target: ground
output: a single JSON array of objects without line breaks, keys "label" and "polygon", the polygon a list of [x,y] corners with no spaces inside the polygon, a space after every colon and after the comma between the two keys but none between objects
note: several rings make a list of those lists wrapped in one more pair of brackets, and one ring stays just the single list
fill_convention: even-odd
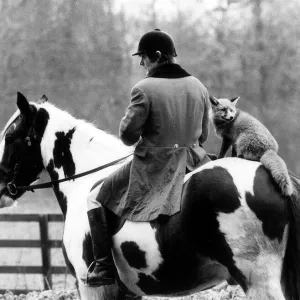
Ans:
[{"label": "ground", "polygon": [[[174,300],[230,300],[228,299],[242,300],[246,299],[244,294],[239,287],[230,286],[222,284],[214,288],[200,293],[185,297],[172,298]],[[5,293],[4,295],[0,295],[0,300],[79,300],[76,290],[47,290],[49,291],[37,292],[32,292],[25,295],[14,295],[10,292]],[[161,297],[144,297],[143,300],[167,300],[171,299],[171,298]]]}]

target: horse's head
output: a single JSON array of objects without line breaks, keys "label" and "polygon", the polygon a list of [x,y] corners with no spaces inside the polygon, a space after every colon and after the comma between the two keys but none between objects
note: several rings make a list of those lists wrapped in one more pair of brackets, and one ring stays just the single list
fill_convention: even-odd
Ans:
[{"label": "horse's head", "polygon": [[[40,174],[43,170],[43,166],[40,146],[42,135],[40,123],[38,116],[38,105],[31,103],[19,92],[17,95],[17,104],[18,110],[9,120],[0,136],[0,208],[3,207],[12,205],[14,200],[20,197],[24,192],[24,191],[17,189],[18,186],[25,186],[30,184],[38,179]],[[43,96],[40,101],[45,101],[47,97]]]}]

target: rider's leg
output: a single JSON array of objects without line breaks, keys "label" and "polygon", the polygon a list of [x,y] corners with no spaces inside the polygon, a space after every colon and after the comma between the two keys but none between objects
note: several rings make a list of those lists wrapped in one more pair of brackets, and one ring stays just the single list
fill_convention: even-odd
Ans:
[{"label": "rider's leg", "polygon": [[[111,251],[112,243],[111,235],[108,230],[106,210],[100,203],[104,203],[104,206],[114,202],[121,197],[126,190],[128,184],[131,162],[129,162],[118,169],[113,173],[107,177],[99,188],[98,182],[90,193],[87,200],[88,217],[93,247],[94,257],[94,263],[90,266],[91,272],[88,271],[86,282],[87,284],[97,286],[113,284],[114,282],[114,271],[115,269]],[[112,210],[115,214],[114,209]]]},{"label": "rider's leg", "polygon": [[114,284],[115,283],[114,272],[114,264],[111,252],[111,237],[108,231],[108,227],[106,215],[105,210],[100,203],[96,201],[94,197],[89,197],[88,200],[88,212],[87,212],[90,228],[92,243],[93,248],[94,260],[93,264],[89,268],[87,276],[86,283],[91,286],[98,286]]}]

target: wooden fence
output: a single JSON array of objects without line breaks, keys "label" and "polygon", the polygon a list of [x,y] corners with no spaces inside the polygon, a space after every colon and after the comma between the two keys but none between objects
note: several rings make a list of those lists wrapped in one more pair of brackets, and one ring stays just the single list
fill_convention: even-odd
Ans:
[{"label": "wooden fence", "polygon": [[[44,287],[45,290],[52,288],[52,274],[64,274],[68,273],[66,266],[51,266],[51,248],[58,248],[62,246],[61,240],[49,240],[49,230],[48,226],[49,222],[63,222],[63,216],[59,214],[0,214],[0,222],[38,222],[40,231],[40,239],[34,240],[26,240],[20,239],[16,240],[10,239],[0,240],[0,248],[41,248],[42,265],[40,266],[0,266],[0,273],[3,274],[23,273],[28,274],[42,274]],[[13,289],[9,289],[15,294],[28,293],[30,290]],[[6,291],[2,289],[0,284],[0,294],[2,294]]]}]

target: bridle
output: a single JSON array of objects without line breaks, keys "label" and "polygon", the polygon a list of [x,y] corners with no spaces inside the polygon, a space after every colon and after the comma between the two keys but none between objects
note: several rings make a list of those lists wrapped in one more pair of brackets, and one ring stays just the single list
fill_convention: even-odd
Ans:
[{"label": "bridle", "polygon": [[[16,181],[17,176],[19,172],[20,168],[21,165],[26,158],[26,155],[19,155],[19,159],[11,169],[4,166],[4,165],[0,163],[0,169],[5,175],[9,177],[12,176],[12,179],[8,182],[6,186],[6,190],[8,191],[11,196],[15,196],[18,192],[18,188],[15,183]],[[25,144],[22,146],[21,153],[26,153],[29,148],[33,146],[33,141],[36,141],[38,136],[35,130],[35,117],[34,117],[29,128],[26,136],[24,140],[25,140]],[[5,188],[0,192],[0,197],[4,194],[5,190]]]},{"label": "bridle", "polygon": [[[132,153],[129,154],[106,164],[84,172],[68,177],[39,184],[24,186],[16,186],[16,179],[19,173],[20,168],[22,161],[26,159],[26,155],[21,156],[18,161],[11,170],[0,163],[0,170],[8,176],[12,176],[12,178],[7,184],[5,188],[0,192],[0,198],[5,192],[6,189],[10,195],[13,196],[17,195],[18,192],[26,191],[30,191],[34,192],[34,190],[48,188],[52,188],[56,185],[60,183],[73,180],[93,173],[99,171],[116,164],[124,160],[134,154]],[[33,141],[37,141],[38,137],[34,128],[35,120],[34,120],[31,125],[25,138],[25,144],[26,150],[21,152],[26,153],[29,148],[33,146]],[[105,180],[104,177],[99,183]]]}]

